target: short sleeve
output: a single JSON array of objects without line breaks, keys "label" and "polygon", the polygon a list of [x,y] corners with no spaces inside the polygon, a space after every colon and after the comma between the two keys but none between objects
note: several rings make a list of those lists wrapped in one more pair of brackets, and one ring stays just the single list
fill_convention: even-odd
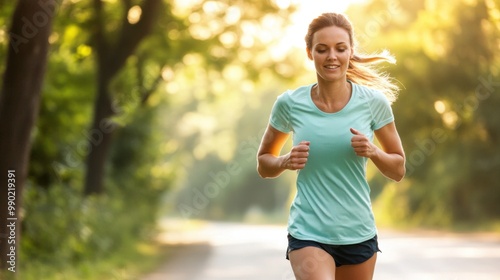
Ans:
[{"label": "short sleeve", "polygon": [[290,108],[291,108],[289,92],[288,91],[278,96],[278,97],[273,106],[269,122],[272,127],[284,133],[288,133],[292,131],[290,123]]},{"label": "short sleeve", "polygon": [[381,92],[375,91],[372,99],[370,103],[370,107],[372,115],[372,129],[377,130],[390,123],[394,121],[394,117],[392,109],[390,103],[385,95]]}]

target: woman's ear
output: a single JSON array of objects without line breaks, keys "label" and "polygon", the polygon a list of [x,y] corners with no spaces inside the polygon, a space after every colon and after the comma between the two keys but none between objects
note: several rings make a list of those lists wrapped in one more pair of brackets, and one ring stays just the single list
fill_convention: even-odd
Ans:
[{"label": "woman's ear", "polygon": [[313,60],[312,54],[310,49],[308,48],[306,48],[307,55],[310,60]]}]

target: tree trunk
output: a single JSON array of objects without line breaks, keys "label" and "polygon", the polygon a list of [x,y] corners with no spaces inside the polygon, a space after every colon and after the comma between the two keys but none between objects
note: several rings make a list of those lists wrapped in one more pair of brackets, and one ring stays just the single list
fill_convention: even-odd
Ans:
[{"label": "tree trunk", "polygon": [[161,0],[144,0],[141,6],[142,13],[140,20],[135,24],[128,23],[127,16],[130,5],[130,1],[125,1],[124,12],[120,31],[117,41],[111,45],[105,39],[115,37],[104,34],[104,27],[105,17],[103,14],[103,4],[102,0],[94,0],[95,22],[94,47],[97,53],[98,77],[98,88],[94,106],[94,116],[92,125],[89,135],[89,152],[86,163],[86,170],[84,191],[84,195],[99,194],[104,191],[103,184],[107,157],[111,146],[113,133],[115,126],[110,119],[114,114],[112,98],[109,91],[109,85],[112,80],[125,64],[127,59],[133,54],[140,43],[151,31],[161,5]]},{"label": "tree trunk", "polygon": [[41,92],[46,67],[48,47],[48,38],[51,32],[53,18],[59,5],[55,0],[43,0],[39,1],[25,0],[19,0],[13,15],[10,33],[10,41],[0,98],[0,183],[1,187],[0,212],[1,225],[0,230],[0,273],[5,273],[4,279],[13,279],[19,269],[19,257],[18,250],[21,238],[20,234],[22,199],[23,189],[27,174],[31,144],[30,139],[32,129],[38,116]]},{"label": "tree trunk", "polygon": [[98,82],[98,94],[94,106],[94,118],[92,124],[92,128],[88,135],[90,150],[87,159],[86,165],[87,167],[85,181],[85,195],[98,194],[102,192],[103,188],[102,188],[105,171],[105,165],[108,152],[110,149],[115,125],[110,118],[116,113],[113,110],[109,92],[107,91],[109,81],[103,81],[101,78]]}]

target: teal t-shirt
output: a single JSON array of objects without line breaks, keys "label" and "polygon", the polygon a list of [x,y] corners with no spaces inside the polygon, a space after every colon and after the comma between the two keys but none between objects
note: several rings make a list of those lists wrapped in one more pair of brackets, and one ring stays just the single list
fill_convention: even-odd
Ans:
[{"label": "teal t-shirt", "polygon": [[389,100],[380,92],[352,82],[352,94],[349,101],[342,110],[334,113],[324,113],[314,104],[311,97],[311,89],[314,84],[304,86],[292,91],[287,91],[278,97],[273,107],[270,119],[271,126],[284,133],[293,132],[293,146],[303,141],[310,141],[310,150],[308,160],[304,169],[298,171],[297,182],[297,193],[291,206],[288,224],[288,231],[295,239],[312,240],[327,244],[339,245],[360,243],[374,237],[377,231],[371,206],[370,190],[366,177],[367,158],[357,156],[351,145],[352,134],[349,128],[354,128],[373,140],[374,131],[394,121],[394,118]]}]

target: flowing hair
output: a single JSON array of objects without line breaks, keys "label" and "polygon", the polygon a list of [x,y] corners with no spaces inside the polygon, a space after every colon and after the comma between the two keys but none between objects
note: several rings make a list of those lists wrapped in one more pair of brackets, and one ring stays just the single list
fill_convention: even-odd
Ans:
[{"label": "flowing hair", "polygon": [[347,72],[347,79],[355,83],[363,85],[380,91],[385,94],[388,99],[391,103],[396,100],[399,88],[391,77],[386,73],[384,73],[373,67],[373,64],[384,62],[395,63],[396,61],[394,57],[386,50],[379,53],[368,55],[355,53],[355,46],[353,37],[353,28],[351,23],[345,15],[334,13],[323,13],[312,21],[309,26],[307,35],[305,37],[306,45],[309,50],[312,50],[312,43],[314,34],[321,29],[327,27],[336,26],[345,30],[348,32],[351,47],[353,52],[353,56],[349,61]]}]

